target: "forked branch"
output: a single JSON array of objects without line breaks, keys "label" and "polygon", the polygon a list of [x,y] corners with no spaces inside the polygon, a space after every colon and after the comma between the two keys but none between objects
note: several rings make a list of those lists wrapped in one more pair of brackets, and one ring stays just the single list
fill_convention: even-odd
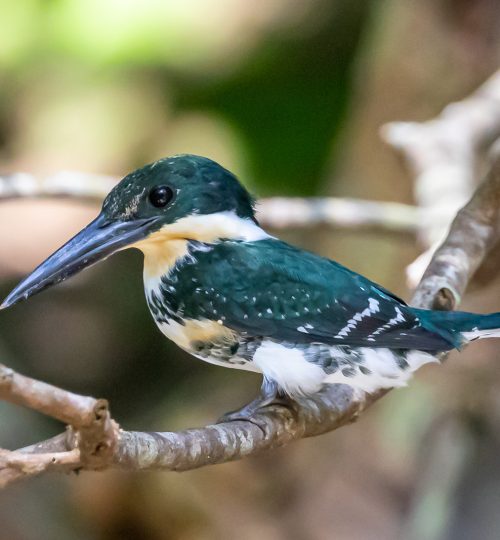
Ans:
[{"label": "forked branch", "polygon": [[459,102],[448,104],[437,117],[423,123],[411,122],[392,122],[383,126],[381,130],[382,137],[399,153],[403,156],[414,178],[413,187],[415,200],[425,219],[418,231],[418,237],[421,245],[425,250],[407,269],[408,284],[413,289],[420,280],[431,259],[432,254],[445,238],[449,224],[462,206],[471,198],[479,179],[477,172],[480,168],[482,157],[500,136],[500,69],[469,96]]}]

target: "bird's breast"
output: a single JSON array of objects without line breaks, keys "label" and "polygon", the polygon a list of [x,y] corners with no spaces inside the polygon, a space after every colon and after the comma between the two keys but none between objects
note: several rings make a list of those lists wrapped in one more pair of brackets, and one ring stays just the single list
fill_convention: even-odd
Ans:
[{"label": "bird's breast", "polygon": [[240,347],[242,339],[238,333],[224,325],[222,319],[216,321],[204,318],[191,318],[184,313],[184,303],[182,299],[176,296],[174,287],[161,282],[156,286],[151,287],[151,282],[146,283],[146,295],[148,306],[157,325],[164,335],[184,350],[193,355],[206,361],[230,367],[237,367],[241,369],[252,369],[249,363],[249,358],[239,356]]},{"label": "bird's breast", "polygon": [[208,350],[211,346],[228,347],[228,352],[233,348],[232,355],[236,352],[239,343],[237,337],[233,331],[211,320],[200,320],[176,318],[169,318],[156,321],[163,334],[182,348],[193,353]]}]

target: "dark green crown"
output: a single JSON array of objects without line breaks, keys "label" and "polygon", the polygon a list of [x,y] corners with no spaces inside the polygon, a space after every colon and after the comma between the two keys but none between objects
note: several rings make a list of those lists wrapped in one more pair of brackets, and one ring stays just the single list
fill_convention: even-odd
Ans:
[{"label": "dark green crown", "polygon": [[[110,220],[125,220],[160,217],[163,223],[172,223],[185,216],[210,214],[218,212],[233,211],[240,217],[255,220],[254,216],[253,199],[232,173],[208,158],[187,154],[164,158],[143,167],[128,175],[110,192],[103,204],[103,214]],[[171,190],[172,200],[164,207],[155,207],[151,202],[151,195],[154,190],[162,187]]]}]

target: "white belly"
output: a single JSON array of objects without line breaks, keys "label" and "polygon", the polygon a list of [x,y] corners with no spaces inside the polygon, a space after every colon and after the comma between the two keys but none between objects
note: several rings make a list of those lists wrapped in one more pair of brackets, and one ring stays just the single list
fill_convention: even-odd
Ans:
[{"label": "white belly", "polygon": [[253,363],[257,365],[264,376],[276,382],[281,390],[285,391],[288,395],[303,395],[312,394],[318,391],[325,379],[325,371],[319,366],[307,361],[302,351],[298,349],[292,349],[268,340],[264,340],[261,345],[256,351],[254,356]]},{"label": "white belly", "polygon": [[415,370],[424,364],[438,361],[435,357],[427,353],[419,351],[409,351],[406,355],[406,367],[401,367],[398,363],[398,357],[390,350],[386,348],[359,348],[355,351],[360,355],[361,361],[356,362],[350,359],[344,350],[335,346],[329,347],[330,354],[339,360],[340,366],[332,373],[317,363],[308,360],[310,349],[314,344],[291,348],[269,340],[264,340],[253,356],[253,362],[266,377],[277,382],[279,387],[291,396],[315,394],[323,384],[346,384],[353,388],[357,393],[371,393],[380,389],[405,386]]}]

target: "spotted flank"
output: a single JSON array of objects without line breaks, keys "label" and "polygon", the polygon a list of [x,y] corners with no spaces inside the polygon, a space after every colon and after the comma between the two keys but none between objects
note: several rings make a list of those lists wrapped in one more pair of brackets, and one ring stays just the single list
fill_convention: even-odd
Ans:
[{"label": "spotted flank", "polygon": [[265,375],[277,381],[280,387],[291,396],[312,394],[318,391],[322,384],[347,384],[358,391],[371,392],[384,388],[404,386],[413,372],[423,364],[436,361],[432,355],[415,351],[392,351],[386,348],[375,349],[366,347],[353,348],[342,346],[330,346],[319,343],[304,344],[288,343],[278,343],[268,339],[262,342],[254,354],[253,361]]}]

